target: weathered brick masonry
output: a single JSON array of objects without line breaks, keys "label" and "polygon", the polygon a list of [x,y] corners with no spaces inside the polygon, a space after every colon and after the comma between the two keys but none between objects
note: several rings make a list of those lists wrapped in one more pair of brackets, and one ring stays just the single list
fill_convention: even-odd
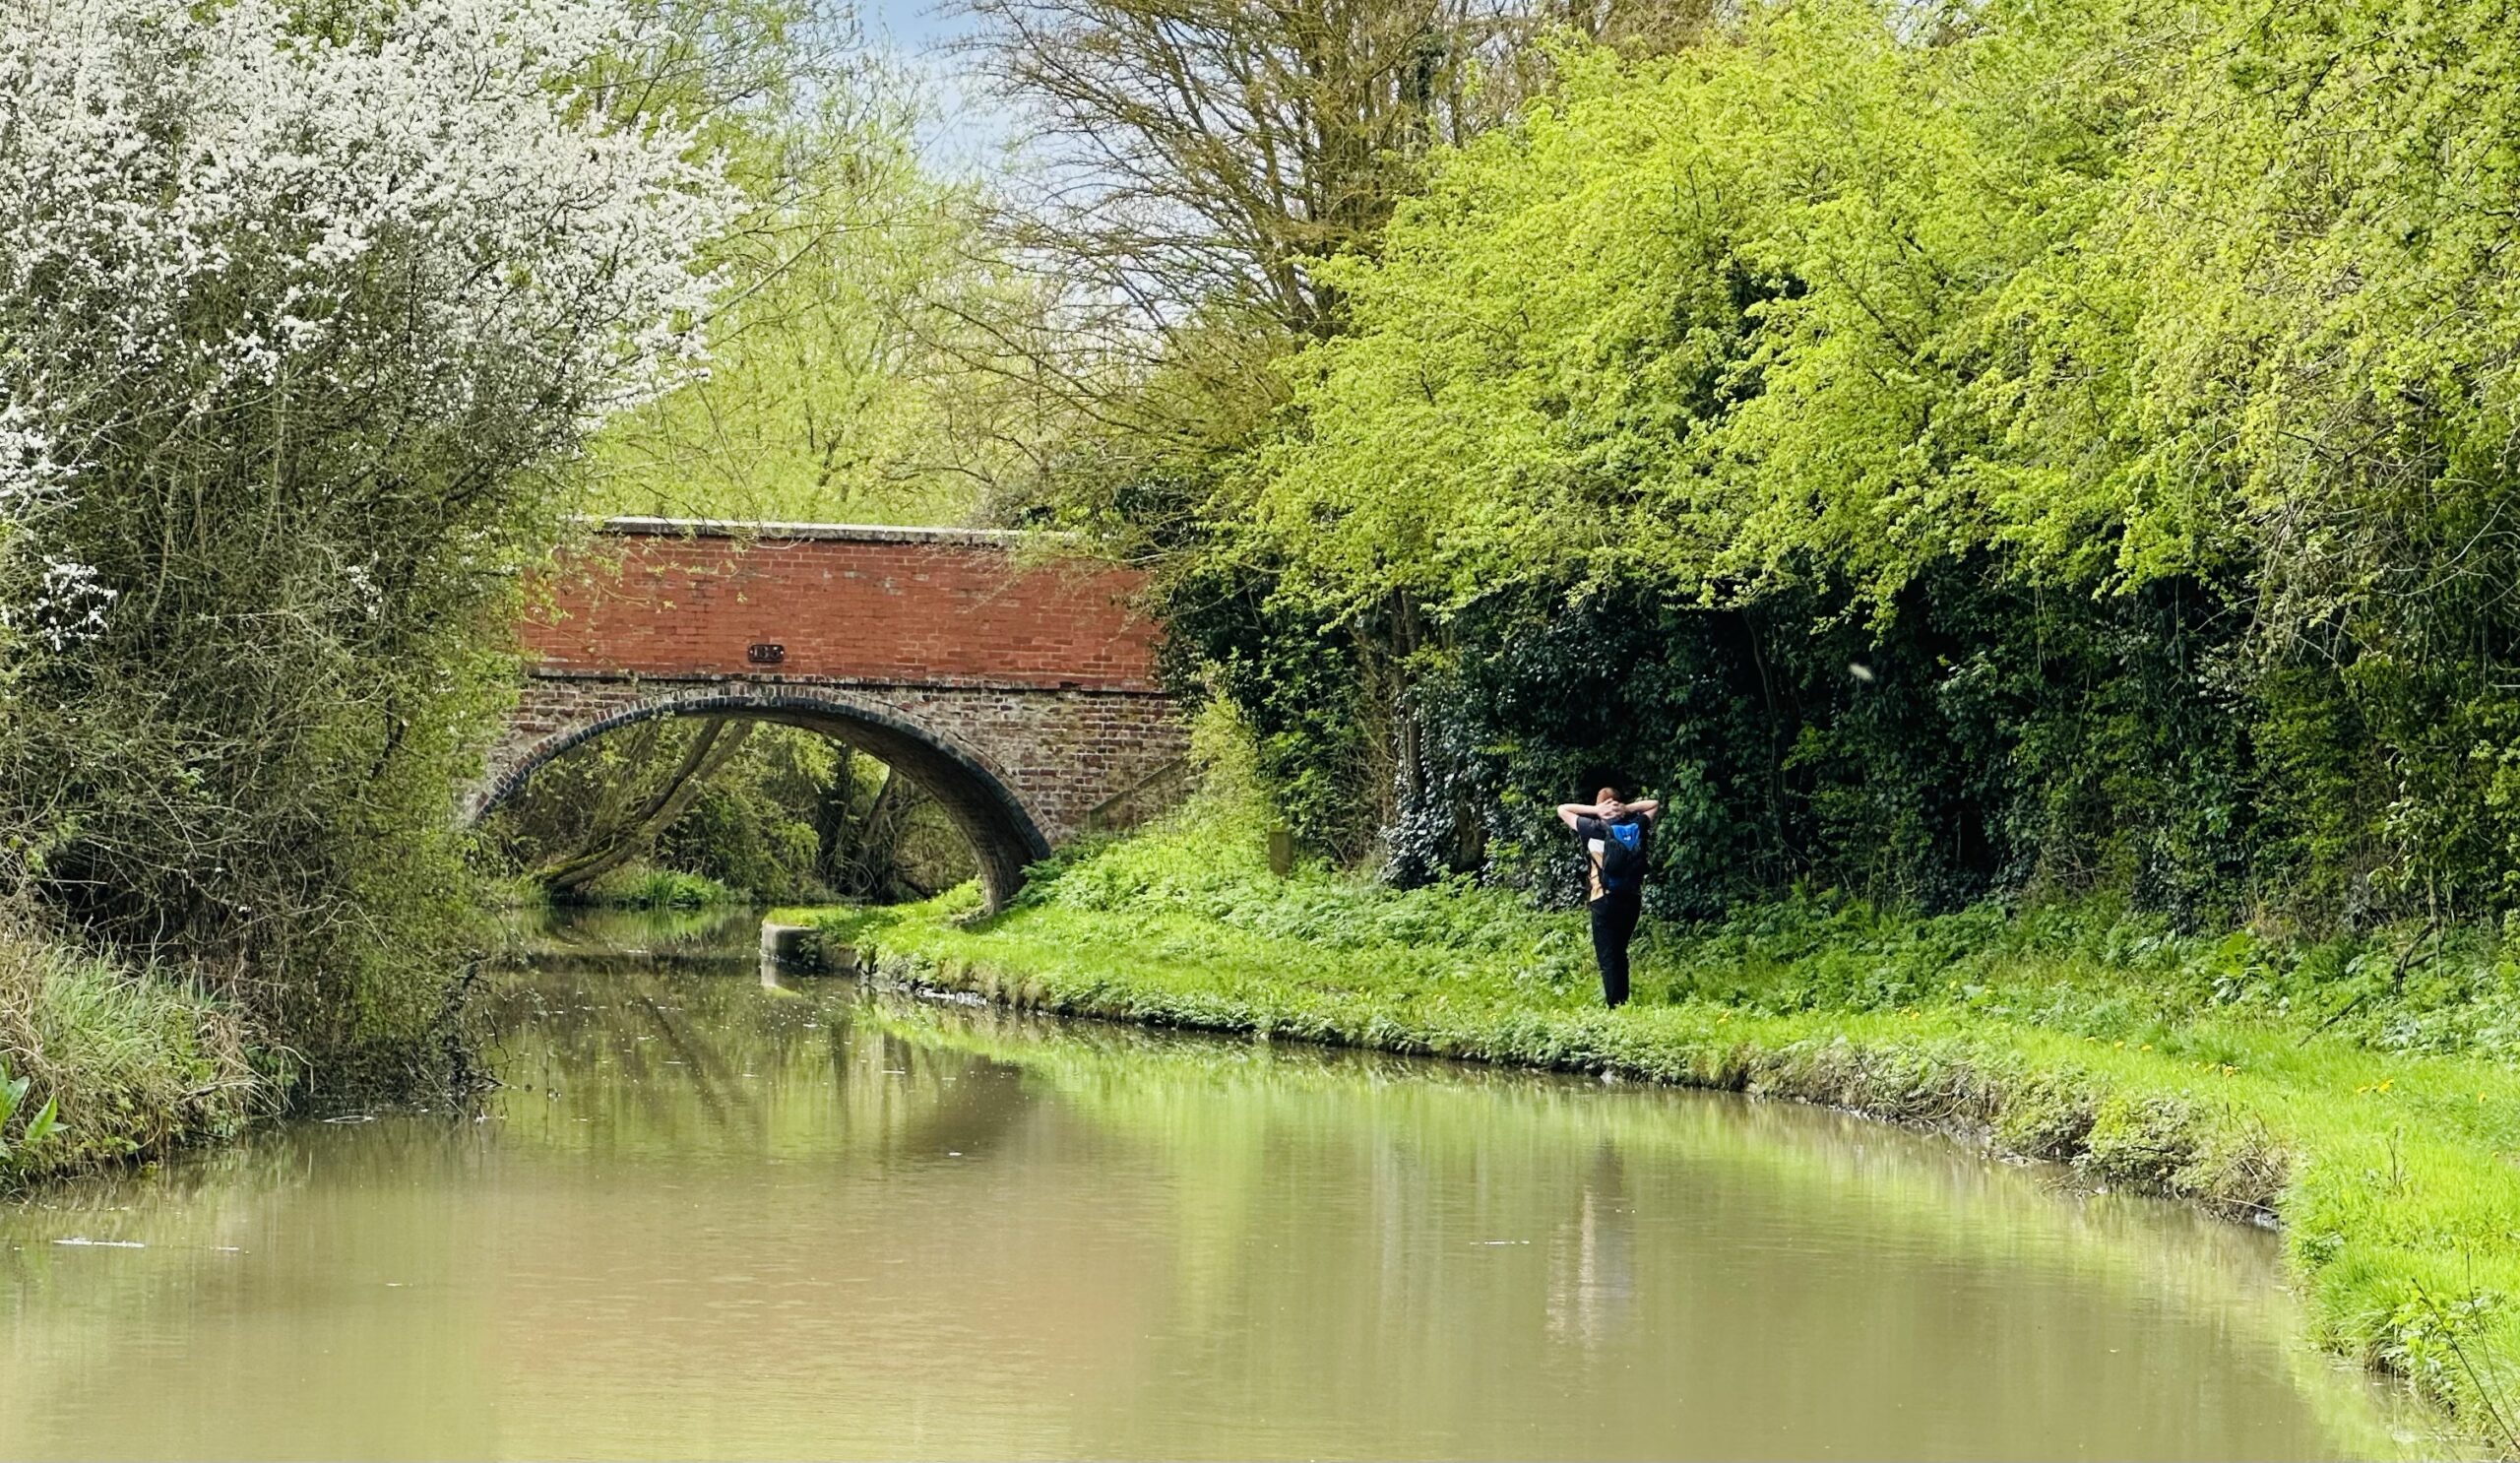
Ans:
[{"label": "weathered brick masonry", "polygon": [[605,527],[619,552],[565,570],[551,587],[552,605],[521,628],[532,665],[516,710],[466,811],[472,816],[515,791],[538,764],[597,732],[659,714],[743,714],[811,728],[845,739],[906,772],[937,795],[972,840],[993,902],[1014,892],[1025,864],[1087,828],[1131,822],[1175,783],[1187,737],[1154,678],[1154,628],[1127,605],[1139,578],[1120,567],[1029,558],[1019,536],[966,531],[798,525],[735,526],[618,519]]}]

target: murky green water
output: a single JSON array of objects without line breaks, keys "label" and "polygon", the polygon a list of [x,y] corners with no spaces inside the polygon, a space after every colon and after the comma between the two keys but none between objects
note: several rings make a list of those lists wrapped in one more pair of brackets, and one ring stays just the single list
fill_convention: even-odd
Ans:
[{"label": "murky green water", "polygon": [[2048,1175],[1987,1164],[1951,1145],[1806,1109],[1387,1059],[1040,1023],[821,984],[766,990],[746,963],[548,956],[506,999],[505,1090],[481,1121],[418,1114],[290,1126],[158,1175],[82,1185],[0,1219],[0,1455],[162,1456],[2328,1457],[2400,1454],[2378,1393],[2300,1349],[2270,1238],[2148,1202],[2059,1192]]}]

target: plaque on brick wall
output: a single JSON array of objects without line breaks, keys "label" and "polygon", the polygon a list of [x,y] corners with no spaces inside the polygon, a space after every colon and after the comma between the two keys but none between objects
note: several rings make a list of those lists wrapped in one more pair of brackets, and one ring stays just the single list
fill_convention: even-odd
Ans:
[{"label": "plaque on brick wall", "polygon": [[785,657],[785,645],[773,643],[756,643],[748,646],[747,659],[750,664],[767,666],[783,664]]}]

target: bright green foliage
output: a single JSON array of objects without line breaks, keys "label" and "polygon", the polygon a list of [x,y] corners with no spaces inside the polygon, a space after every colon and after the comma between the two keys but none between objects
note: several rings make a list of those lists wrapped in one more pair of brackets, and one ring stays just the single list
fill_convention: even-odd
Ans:
[{"label": "bright green foliage", "polygon": [[2041,146],[2090,150],[2085,118],[2020,114],[2021,74],[2054,60],[1996,40],[1899,45],[1869,7],[1840,3],[1758,16],[1745,35],[1634,70],[1594,55],[1572,58],[1564,94],[1524,123],[1441,159],[1426,197],[1404,208],[1375,263],[1345,268],[1357,331],[1308,355],[1302,431],[1275,454],[1265,523],[1303,563],[1366,597],[1402,590],[1450,610],[1521,584],[1559,590],[1645,574],[1679,594],[1730,599],[1814,561],[1887,591],[1934,557],[1990,538],[1963,454],[1984,438],[1958,388],[1987,301],[1957,284],[1995,281],[2048,247],[2090,186],[2062,168],[2047,196],[1989,208],[2041,170],[2014,153]]},{"label": "bright green foliage", "polygon": [[[2198,922],[2267,914],[2328,925],[2410,912],[2467,917],[2506,908],[2520,849],[2520,618],[2504,589],[2520,572],[2509,514],[2520,281],[2503,241],[2520,199],[2520,29],[2509,5],[1990,4],[1942,9],[1826,0],[1750,7],[1731,30],[1658,62],[1567,55],[1562,90],[1520,123],[1439,156],[1371,257],[1332,262],[1353,328],[1293,361],[1294,412],[1258,459],[1250,510],[1223,513],[1171,598],[1186,661],[1245,710],[1290,817],[1320,847],[1352,853],[1381,812],[1403,877],[1489,864],[1517,878],[1550,834],[1541,810],[1615,772],[1688,812],[1684,907],[1713,907],[1807,882],[1940,906],[2026,887],[2111,888]],[[1426,746],[1423,762],[1356,757],[1398,715]]]},{"label": "bright green foliage", "polygon": [[[761,521],[956,524],[978,518],[991,487],[1021,469],[1038,409],[1000,375],[974,366],[990,349],[975,318],[1024,317],[1029,286],[979,259],[977,197],[936,176],[915,153],[923,104],[910,80],[852,50],[835,75],[790,81],[750,106],[726,140],[755,209],[719,250],[726,302],[713,329],[713,359],[707,375],[610,424],[586,464],[596,512]],[[778,0],[773,9],[812,11],[808,0]]]},{"label": "bright green foliage", "polygon": [[634,862],[615,869],[571,892],[571,902],[605,908],[694,911],[744,903],[743,894],[705,876]]}]

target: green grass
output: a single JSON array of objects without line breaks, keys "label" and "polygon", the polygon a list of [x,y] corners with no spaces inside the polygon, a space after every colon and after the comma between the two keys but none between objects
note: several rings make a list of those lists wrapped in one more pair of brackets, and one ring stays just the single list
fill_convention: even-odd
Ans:
[{"label": "green grass", "polygon": [[748,902],[744,894],[704,875],[635,861],[608,872],[555,900],[558,904],[607,908],[662,910],[690,910],[736,905]]},{"label": "green grass", "polygon": [[981,919],[969,889],[917,906],[814,913],[830,939],[859,945],[885,974],[1049,1011],[1563,1068],[1790,1097],[1984,1137],[1998,1151],[2073,1165],[2090,1182],[2159,1189],[2235,1217],[2281,1220],[2318,1342],[2410,1380],[2482,1441],[2520,1454],[2520,976],[2490,939],[2288,943],[2241,934],[2194,939],[2101,905],[1907,919],[1817,898],[1753,910],[1713,928],[1650,927],[1638,950],[1637,1000],[1616,1014],[1600,1008],[1581,914],[1537,912],[1509,894],[1458,884],[1402,893],[1318,868],[1272,878],[1251,820],[1205,806],[1140,837],[1072,853],[1044,867],[1012,910]]},{"label": "green grass", "polygon": [[[233,1134],[274,1097],[276,1082],[250,1060],[241,1027],[223,1004],[175,982],[64,948],[12,923],[0,922],[0,1069],[29,1082],[29,1093],[0,1136],[0,1192],[34,1179],[118,1160],[156,1157],[183,1143]],[[37,1142],[24,1142],[28,1124],[48,1103],[58,1114],[58,1128]]]}]

